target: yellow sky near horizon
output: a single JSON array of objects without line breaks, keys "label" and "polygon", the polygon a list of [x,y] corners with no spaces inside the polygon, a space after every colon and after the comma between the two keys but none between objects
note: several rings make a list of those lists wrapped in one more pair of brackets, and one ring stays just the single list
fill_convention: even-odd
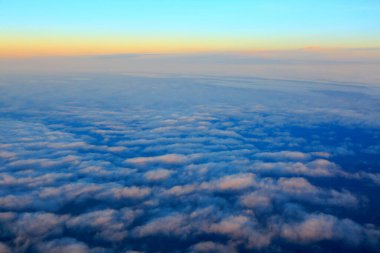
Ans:
[{"label": "yellow sky near horizon", "polygon": [[331,38],[331,40],[317,41],[309,39],[293,37],[285,38],[257,38],[217,37],[185,36],[179,37],[129,36],[90,36],[48,35],[32,36],[28,34],[24,35],[3,35],[0,35],[0,57],[5,58],[16,58],[42,56],[71,56],[94,55],[140,53],[201,53],[230,52],[239,52],[290,50],[306,48],[311,49],[333,49],[356,48],[376,48],[378,44],[374,41],[348,40],[344,42],[338,42]]}]

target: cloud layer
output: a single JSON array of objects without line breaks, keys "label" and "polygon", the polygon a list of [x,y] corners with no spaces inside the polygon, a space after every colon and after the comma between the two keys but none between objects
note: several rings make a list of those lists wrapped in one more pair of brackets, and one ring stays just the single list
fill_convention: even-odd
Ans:
[{"label": "cloud layer", "polygon": [[[376,201],[380,183],[379,145],[380,131],[377,92],[357,93],[357,87],[345,87],[345,92],[333,84],[316,86],[301,85],[254,83],[247,87],[246,80],[233,86],[230,79],[212,81],[207,78],[166,78],[108,76],[66,77],[27,79],[8,79],[9,84],[1,86],[0,135],[0,252],[250,252],[321,252],[333,248],[343,252],[377,252],[380,247],[380,224],[378,220],[379,207]],[[358,97],[366,99],[356,104]]]}]

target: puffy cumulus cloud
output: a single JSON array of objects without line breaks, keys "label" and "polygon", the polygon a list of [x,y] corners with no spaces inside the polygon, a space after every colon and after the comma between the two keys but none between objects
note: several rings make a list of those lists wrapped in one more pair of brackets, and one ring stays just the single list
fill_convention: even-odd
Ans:
[{"label": "puffy cumulus cloud", "polygon": [[11,253],[11,251],[10,247],[9,247],[5,244],[0,242],[0,253]]},{"label": "puffy cumulus cloud", "polygon": [[109,198],[114,200],[131,199],[138,199],[143,198],[150,194],[151,193],[151,189],[146,187],[140,187],[133,186],[129,187],[111,187],[107,190],[106,188],[105,190],[97,195],[100,198],[107,199]]},{"label": "puffy cumulus cloud", "polygon": [[249,225],[250,220],[248,217],[244,216],[230,216],[232,217],[228,217],[220,222],[215,224],[211,224],[208,229],[208,231],[216,233],[225,234],[229,234],[238,236],[241,232],[243,227]]},{"label": "puffy cumulus cloud", "polygon": [[234,190],[239,190],[251,187],[255,184],[255,175],[250,173],[246,173],[248,174],[241,174],[225,176],[219,180],[215,181],[211,183],[215,188],[223,191]]},{"label": "puffy cumulus cloud", "polygon": [[0,237],[6,238],[6,241],[13,245],[12,252],[24,252],[49,237],[61,237],[64,230],[65,221],[68,219],[68,215],[58,215],[50,213],[37,212],[39,213],[23,213],[19,214],[9,213],[2,213],[0,217],[0,222],[2,229],[0,233]]},{"label": "puffy cumulus cloud", "polygon": [[294,177],[290,178],[279,178],[271,187],[275,197],[280,200],[296,199],[296,200],[318,204],[325,204],[346,207],[359,207],[360,199],[348,191],[346,190],[339,191],[332,189],[329,190],[320,188],[313,185],[307,180],[303,178],[299,177]]},{"label": "puffy cumulus cloud", "polygon": [[268,193],[256,191],[244,195],[240,197],[240,201],[242,205],[248,208],[251,208],[257,211],[258,210],[271,210],[272,206],[272,197],[267,194]]},{"label": "puffy cumulus cloud", "polygon": [[173,171],[165,169],[159,169],[155,170],[149,171],[144,174],[144,176],[147,180],[154,181],[159,181],[167,179],[173,172]]},{"label": "puffy cumulus cloud", "polygon": [[44,186],[48,186],[53,184],[57,182],[55,181],[62,180],[67,180],[73,177],[73,173],[47,173],[39,176],[31,177],[33,176],[20,177],[16,177],[9,173],[0,173],[0,184],[4,186],[12,187],[17,186],[33,188],[34,187]]},{"label": "puffy cumulus cloud", "polygon": [[256,182],[254,174],[250,173],[243,173],[239,174],[228,175],[223,177],[219,179],[215,179],[210,181],[205,181],[198,184],[193,184],[177,185],[170,188],[164,191],[164,194],[169,195],[175,195],[177,196],[190,194],[196,192],[221,192],[236,191],[240,191],[254,186]]},{"label": "puffy cumulus cloud", "polygon": [[48,169],[57,168],[61,166],[65,166],[74,165],[79,163],[78,157],[74,156],[67,156],[57,159],[31,159],[19,160],[11,162],[7,164],[7,167],[9,167],[12,169],[23,169],[27,168],[28,169],[32,168],[39,169],[37,168]]},{"label": "puffy cumulus cloud", "polygon": [[90,165],[92,164],[87,165],[86,163],[82,163],[82,168],[76,173],[81,176],[86,175],[84,176],[90,177],[97,178],[101,180],[107,179],[124,178],[128,176],[132,176],[133,174],[137,172],[137,170],[135,169],[120,167],[116,167],[106,162],[105,163],[101,163],[97,165]]},{"label": "puffy cumulus cloud", "polygon": [[193,246],[190,250],[194,252],[205,250],[209,248],[213,252],[212,250],[228,250],[235,252],[238,245],[243,245],[248,248],[263,248],[269,245],[273,234],[265,228],[259,226],[254,218],[242,215],[223,217],[218,217],[218,213],[216,216],[209,212],[209,210],[197,210],[187,215],[173,213],[168,216],[161,217],[154,219],[150,222],[138,227],[134,229],[134,236],[139,238],[144,237],[161,236],[172,237],[174,236],[183,241],[187,239],[190,239],[197,235],[222,236],[230,239],[232,244],[227,246],[222,246],[221,244],[197,246]]},{"label": "puffy cumulus cloud", "polygon": [[257,152],[256,157],[264,159],[283,160],[296,160],[294,161],[301,160],[305,160],[309,159],[310,155],[302,152],[296,151],[280,151],[278,152],[264,152],[258,153]]},{"label": "puffy cumulus cloud", "polygon": [[278,181],[278,185],[280,190],[288,193],[299,194],[316,193],[318,190],[318,188],[314,186],[308,181],[303,178],[297,177],[295,178],[280,178]]},{"label": "puffy cumulus cloud", "polygon": [[[206,227],[205,230],[208,233],[226,235],[231,238],[234,238],[237,242],[242,243],[249,248],[255,248],[259,249],[268,246],[271,242],[273,235],[272,231],[268,231],[264,228],[260,228],[256,223],[257,223],[256,219],[241,215],[236,216],[231,216],[227,217],[216,223],[211,224]],[[243,240],[243,242],[240,241]]]},{"label": "puffy cumulus cloud", "polygon": [[319,200],[317,197],[317,201],[321,203],[325,200],[327,204],[328,204],[345,207],[350,207],[357,208],[361,202],[363,202],[361,198],[354,195],[350,192],[346,190],[341,191],[331,190],[326,192],[328,197],[323,196],[319,197]]},{"label": "puffy cumulus cloud", "polygon": [[142,214],[142,210],[132,210],[123,208],[125,209],[118,210],[108,209],[90,212],[73,217],[66,221],[66,227],[74,233],[82,236],[88,234],[94,234],[94,238],[99,241],[120,242],[128,236],[128,231],[127,227],[139,216]]},{"label": "puffy cumulus cloud", "polygon": [[310,252],[328,251],[330,246],[338,251],[376,252],[380,245],[380,225],[376,215],[379,211],[376,194],[379,184],[378,143],[380,139],[377,100],[362,87],[335,85],[333,91],[327,84],[285,83],[273,80],[209,77],[169,77],[153,78],[99,75],[93,78],[57,80],[49,77],[34,80],[23,80],[23,89],[18,88],[20,84],[1,86],[0,133],[0,252],[169,252],[291,252],[295,249]]},{"label": "puffy cumulus cloud", "polygon": [[344,189],[340,191],[332,189],[324,189],[311,184],[307,179],[300,177],[289,177],[291,178],[281,177],[275,180],[269,177],[261,178],[257,178],[252,184],[252,189],[245,191],[245,194],[241,195],[239,199],[239,204],[248,208],[251,208],[257,211],[263,211],[270,210],[274,203],[285,202],[291,200],[295,200],[300,202],[318,204],[346,207],[358,207],[361,201],[361,199]]},{"label": "puffy cumulus cloud", "polygon": [[[113,183],[103,184],[96,184],[77,183],[73,184],[66,184],[62,186],[54,188],[50,187],[43,188],[34,194],[36,202],[31,205],[33,206],[49,210],[52,210],[61,208],[68,204],[80,203],[84,203],[87,201],[101,201],[118,203],[127,200],[136,200],[141,199],[147,196],[151,193],[151,189],[149,187],[125,186]],[[26,197],[32,197],[27,195]]]},{"label": "puffy cumulus cloud", "polygon": [[16,158],[17,154],[15,152],[1,151],[0,152],[0,159],[7,160],[11,160],[15,158]]},{"label": "puffy cumulus cloud", "polygon": [[252,164],[251,170],[265,174],[286,175],[301,175],[309,177],[326,177],[347,176],[347,174],[343,171],[334,163],[330,161],[323,159],[316,159],[309,162],[273,162],[257,161]]},{"label": "puffy cumulus cloud", "polygon": [[151,157],[139,157],[131,158],[126,160],[127,163],[131,163],[137,165],[142,165],[152,163],[174,164],[182,164],[186,162],[187,161],[187,157],[183,155],[175,154],[165,154],[167,155],[163,155]]},{"label": "puffy cumulus cloud", "polygon": [[281,235],[285,238],[297,242],[297,241],[306,242],[313,242],[330,239],[334,237],[335,235],[333,230],[335,225],[337,221],[335,217],[323,215],[313,216],[308,218],[304,221],[300,223],[293,225],[285,224],[281,229]]},{"label": "puffy cumulus cloud", "polygon": [[196,191],[200,190],[199,186],[195,184],[189,184],[187,185],[181,185],[173,186],[173,187],[169,189],[164,191],[164,194],[169,195],[181,196],[182,195],[190,194]]},{"label": "puffy cumulus cloud", "polygon": [[83,141],[75,141],[71,142],[43,142],[31,143],[28,145],[34,148],[40,148],[45,146],[46,147],[51,149],[62,150],[84,149],[88,149],[93,147],[95,146],[90,145]]},{"label": "puffy cumulus cloud", "polygon": [[46,187],[41,189],[38,193],[38,198],[49,203],[54,203],[58,207],[63,205],[71,201],[78,201],[87,199],[92,198],[97,194],[98,194],[104,190],[104,186],[103,185],[91,183],[92,184],[82,183],[70,183],[68,184],[64,184],[60,186],[56,187]]},{"label": "puffy cumulus cloud", "polygon": [[316,156],[314,157],[326,158],[326,159],[330,157],[331,157],[331,153],[327,152],[319,151],[314,151],[316,152],[311,152],[311,155]]},{"label": "puffy cumulus cloud", "polygon": [[365,173],[364,171],[364,175],[372,180],[375,184],[380,185],[380,173]]},{"label": "puffy cumulus cloud", "polygon": [[15,224],[16,226],[10,229],[14,231],[14,233],[18,235],[22,234],[27,235],[33,237],[45,237],[49,235],[60,234],[62,233],[64,223],[68,217],[66,216],[57,215],[50,213],[25,213],[20,216]]},{"label": "puffy cumulus cloud", "polygon": [[188,235],[190,231],[192,224],[190,224],[185,216],[181,214],[170,214],[172,215],[157,218],[141,226],[135,227],[134,232],[135,236],[139,237],[143,237],[153,235],[157,235],[157,234],[169,236],[169,235],[184,236]]},{"label": "puffy cumulus cloud", "polygon": [[63,253],[88,253],[92,252],[87,245],[82,242],[76,240],[72,238],[61,238],[63,239],[58,239],[42,243],[37,246],[37,250],[42,253],[48,253],[52,252]]},{"label": "puffy cumulus cloud", "polygon": [[357,246],[361,243],[366,242],[371,244],[375,241],[378,241],[380,237],[378,231],[368,228],[362,226],[349,219],[339,219],[334,216],[323,214],[311,214],[305,216],[302,221],[288,224],[283,224],[280,229],[280,236],[292,242],[305,244],[309,243],[313,243],[325,240],[339,240],[351,245]]},{"label": "puffy cumulus cloud", "polygon": [[21,210],[27,208],[31,208],[29,207],[34,206],[34,196],[26,195],[21,196],[17,195],[8,195],[0,197],[0,205],[2,210]]},{"label": "puffy cumulus cloud", "polygon": [[375,185],[379,185],[380,187],[380,173],[375,173],[360,171],[362,172],[360,172],[353,174],[348,174],[348,177],[351,177],[357,179],[366,179],[372,181]]},{"label": "puffy cumulus cloud", "polygon": [[318,171],[329,171],[336,174],[343,173],[336,164],[328,160],[324,159],[317,159],[307,164],[311,169]]},{"label": "puffy cumulus cloud", "polygon": [[238,252],[233,247],[224,245],[220,243],[216,243],[211,241],[204,241],[206,242],[201,242],[194,245],[189,249],[189,252],[194,253],[210,252],[213,253],[231,253]]}]

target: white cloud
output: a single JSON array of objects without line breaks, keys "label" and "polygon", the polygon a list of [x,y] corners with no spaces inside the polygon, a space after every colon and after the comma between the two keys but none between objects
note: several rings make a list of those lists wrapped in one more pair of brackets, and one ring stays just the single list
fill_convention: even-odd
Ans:
[{"label": "white cloud", "polygon": [[164,155],[151,157],[138,157],[127,159],[126,162],[138,165],[142,165],[151,163],[155,163],[174,164],[180,164],[184,163],[188,160],[186,156],[177,154],[168,154]]},{"label": "white cloud", "polygon": [[146,172],[144,175],[145,178],[151,181],[159,181],[167,179],[173,172],[173,171],[165,169],[156,169],[158,170],[154,170]]},{"label": "white cloud", "polygon": [[46,242],[39,244],[37,248],[38,248],[39,252],[44,253],[56,252],[59,253],[90,253],[90,250],[88,246],[82,242],[80,242],[72,238],[61,238],[63,239],[58,239]]},{"label": "white cloud", "polygon": [[256,157],[261,158],[279,160],[293,160],[297,161],[301,160],[306,160],[310,158],[310,155],[302,152],[296,151],[280,151],[278,152],[264,152],[258,153],[257,152]]}]

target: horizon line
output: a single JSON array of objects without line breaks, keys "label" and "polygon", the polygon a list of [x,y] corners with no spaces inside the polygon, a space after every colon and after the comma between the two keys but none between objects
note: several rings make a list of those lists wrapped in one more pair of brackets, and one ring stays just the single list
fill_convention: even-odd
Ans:
[{"label": "horizon line", "polygon": [[0,59],[4,60],[9,59],[22,59],[45,58],[67,58],[96,57],[129,56],[156,56],[185,55],[183,56],[192,55],[237,55],[241,54],[246,55],[250,55],[255,53],[276,52],[292,52],[297,51],[302,52],[320,52],[343,51],[375,51],[380,50],[380,47],[339,47],[331,46],[333,47],[314,46],[310,45],[310,46],[291,48],[263,48],[235,50],[225,50],[221,49],[217,50],[210,50],[206,49],[196,50],[162,50],[140,51],[136,51],[132,50],[127,52],[104,52],[74,53],[55,53],[57,54],[49,53],[39,54],[35,53],[23,54],[8,54],[2,53],[0,48]]}]

